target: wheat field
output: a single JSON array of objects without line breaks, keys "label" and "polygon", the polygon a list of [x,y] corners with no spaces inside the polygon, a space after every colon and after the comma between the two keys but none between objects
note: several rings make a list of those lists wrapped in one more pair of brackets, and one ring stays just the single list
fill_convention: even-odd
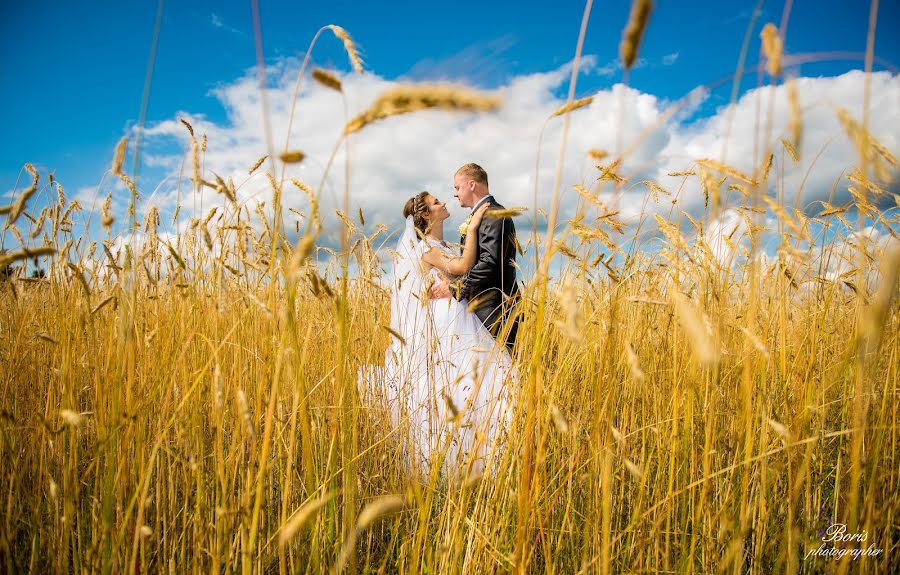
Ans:
[{"label": "wheat field", "polygon": [[[775,168],[796,154],[789,139],[766,153],[752,175],[701,157],[684,166],[683,182],[698,181],[710,201],[701,215],[683,209],[684,195],[653,182],[630,182],[611,155],[579,190],[578,218],[560,223],[555,236],[519,229],[521,243],[545,244],[560,266],[551,273],[549,254],[523,282],[522,323],[514,359],[520,374],[509,433],[488,472],[460,477],[412,469],[398,455],[406,432],[357,378],[361,366],[382,364],[391,335],[384,255],[397,230],[366,228],[348,189],[338,215],[319,208],[319,189],[280,177],[274,158],[247,158],[248,172],[269,171],[271,212],[255,211],[235,194],[235,185],[201,169],[207,140],[190,129],[192,187],[219,191],[221,206],[194,214],[177,235],[155,210],[137,216],[140,191],[123,169],[128,140],[117,149],[111,170],[132,192],[132,208],[117,221],[107,204],[95,215],[68,198],[61,184],[27,165],[31,183],[3,213],[20,246],[0,257],[0,269],[36,256],[47,263],[45,279],[7,272],[0,282],[0,455],[0,557],[7,573],[338,573],[887,573],[897,569],[900,514],[898,249],[896,241],[874,242],[858,231],[877,222],[896,240],[897,198],[885,190],[883,174],[896,173],[896,159],[858,119],[838,111],[860,154],[848,166],[851,203],[798,206]],[[476,92],[413,86],[384,96],[344,130],[348,135],[393,115],[431,108],[480,111],[502,104]],[[880,549],[877,555],[837,560],[805,557],[835,523],[868,537],[846,547]],[[646,203],[635,223],[598,201],[598,192],[634,184],[646,187]],[[746,224],[748,243],[704,233],[724,206],[738,206]],[[327,217],[342,221],[339,250],[323,244],[321,220]],[[281,196],[307,194],[306,217],[281,212]],[[766,219],[776,222],[777,244],[764,253],[759,241]],[[57,200],[40,207],[32,199],[36,190],[52,190]],[[769,72],[777,76],[780,47],[768,47]],[[329,27],[346,43],[352,60],[355,49],[346,30]],[[302,162],[303,155],[287,149],[278,162]],[[340,79],[320,74],[318,80],[340,91]],[[639,43],[640,30],[628,29],[624,41]],[[556,116],[568,115],[581,105],[574,100]],[[115,241],[133,231],[140,240]]]}]

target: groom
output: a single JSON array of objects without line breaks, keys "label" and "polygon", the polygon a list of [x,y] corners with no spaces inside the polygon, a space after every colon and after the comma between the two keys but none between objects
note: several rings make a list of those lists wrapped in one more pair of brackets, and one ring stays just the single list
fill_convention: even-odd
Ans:
[{"label": "groom", "polygon": [[[495,338],[505,336],[504,343],[511,351],[516,339],[518,324],[518,316],[513,309],[520,295],[516,279],[515,257],[517,244],[514,224],[510,217],[491,217],[491,210],[505,209],[489,193],[487,172],[478,164],[470,163],[459,168],[454,175],[454,195],[462,207],[471,208],[472,214],[485,202],[490,206],[477,231],[478,235],[476,263],[454,288],[452,295],[458,300],[469,299],[470,307]],[[451,288],[444,282],[433,285],[430,296],[434,299],[451,297]],[[465,233],[460,242],[465,245]]]}]

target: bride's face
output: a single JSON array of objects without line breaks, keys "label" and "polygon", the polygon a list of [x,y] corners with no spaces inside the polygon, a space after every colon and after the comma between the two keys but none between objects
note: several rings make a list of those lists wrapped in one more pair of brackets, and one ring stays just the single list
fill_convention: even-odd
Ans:
[{"label": "bride's face", "polygon": [[426,198],[426,203],[429,207],[429,213],[427,217],[428,221],[433,225],[438,222],[445,220],[449,217],[449,211],[448,211],[445,203],[440,201],[439,199],[429,194]]}]

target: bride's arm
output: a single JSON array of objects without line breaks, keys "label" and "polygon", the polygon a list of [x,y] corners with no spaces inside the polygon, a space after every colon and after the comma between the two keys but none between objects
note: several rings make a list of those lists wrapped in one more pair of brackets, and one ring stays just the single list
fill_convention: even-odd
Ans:
[{"label": "bride's arm", "polygon": [[477,248],[477,231],[483,216],[489,205],[485,203],[474,213],[467,229],[465,245],[461,257],[452,257],[448,256],[440,250],[432,249],[425,253],[422,258],[426,263],[449,275],[460,276],[468,272],[476,262]]}]

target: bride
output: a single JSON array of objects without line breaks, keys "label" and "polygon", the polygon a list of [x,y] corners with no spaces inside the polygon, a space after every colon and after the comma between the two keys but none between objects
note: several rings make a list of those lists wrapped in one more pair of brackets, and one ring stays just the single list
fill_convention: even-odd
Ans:
[{"label": "bride", "polygon": [[386,352],[385,365],[378,378],[388,401],[394,427],[407,436],[403,440],[411,464],[427,471],[431,465],[440,465],[446,471],[466,473],[481,472],[497,448],[508,423],[510,412],[505,381],[515,376],[509,352],[504,345],[495,345],[494,339],[476,315],[468,310],[468,301],[451,298],[428,300],[428,290],[434,282],[451,282],[466,273],[475,263],[477,248],[477,228],[486,210],[487,204],[472,215],[461,257],[456,255],[443,239],[443,223],[449,216],[446,205],[426,191],[407,200],[404,210],[406,225],[393,256],[393,273],[391,291],[391,344]]}]

